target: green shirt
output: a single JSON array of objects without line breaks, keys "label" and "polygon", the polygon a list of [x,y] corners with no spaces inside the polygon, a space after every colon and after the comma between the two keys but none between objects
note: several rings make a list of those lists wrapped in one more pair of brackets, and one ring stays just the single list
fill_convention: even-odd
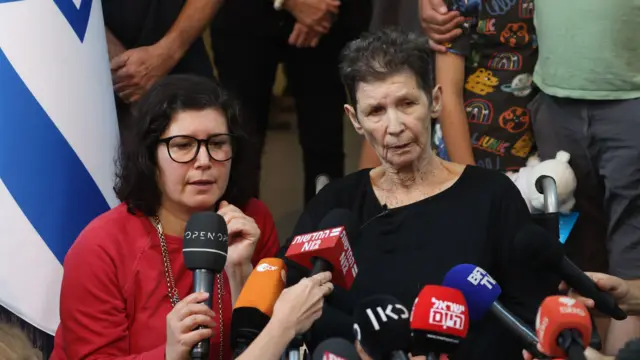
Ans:
[{"label": "green shirt", "polygon": [[539,48],[539,56],[534,75],[534,82],[546,93],[554,96],[590,100],[616,100],[640,98],[640,0],[535,0],[535,22]]}]

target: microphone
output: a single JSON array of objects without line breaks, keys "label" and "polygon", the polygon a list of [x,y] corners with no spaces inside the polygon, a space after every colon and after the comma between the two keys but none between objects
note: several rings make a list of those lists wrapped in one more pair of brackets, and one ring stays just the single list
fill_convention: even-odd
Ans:
[{"label": "microphone", "polygon": [[633,339],[635,340],[628,341],[623,348],[619,350],[618,354],[616,356],[615,360],[635,360],[640,359],[640,339]]},{"label": "microphone", "polygon": [[312,360],[359,360],[360,358],[353,344],[341,338],[331,338],[324,341],[317,346],[312,356]]},{"label": "microphone", "polygon": [[238,297],[232,316],[230,333],[231,345],[234,350],[234,358],[239,356],[255,339],[268,323],[273,313],[274,306],[286,284],[286,266],[283,260],[278,258],[265,258],[260,261],[250,274]]},{"label": "microphone", "polygon": [[569,296],[548,296],[542,303],[539,309],[536,320],[536,330],[543,352],[548,354],[553,357],[568,357],[569,360],[585,359],[584,352],[589,343],[592,334],[592,328],[591,319],[588,311],[583,304],[570,297]]},{"label": "microphone", "polygon": [[594,282],[581,270],[565,256],[561,243],[544,230],[535,224],[529,223],[523,227],[514,240],[515,257],[517,256],[522,260],[534,265],[545,271],[552,271],[556,274],[570,286],[583,296],[592,299],[595,303],[595,308],[601,312],[617,320],[622,320],[626,319],[627,315],[616,303],[613,297],[608,293],[600,290]]},{"label": "microphone", "polygon": [[545,358],[546,356],[540,353],[537,347],[538,339],[531,329],[508,310],[497,300],[501,293],[501,288],[493,278],[485,271],[481,268],[470,264],[462,264],[454,267],[446,274],[442,285],[456,289],[462,292],[467,302],[469,316],[471,321],[476,321],[480,320],[490,311],[512,332],[522,340],[524,341],[526,350],[533,354],[535,358]]},{"label": "microphone", "polygon": [[427,285],[420,292],[414,303],[410,319],[411,332],[410,341],[410,351],[413,356],[426,355],[428,359],[438,359],[441,354],[451,354],[456,350],[461,340],[466,337],[469,327],[469,316],[467,304],[463,294],[459,290],[447,287],[434,285]]},{"label": "microphone", "polygon": [[285,255],[289,259],[311,270],[311,276],[324,271],[332,271],[332,283],[349,291],[357,273],[357,268],[351,247],[349,243],[349,238],[353,239],[358,229],[357,223],[352,213],[344,209],[333,209],[322,220],[319,225],[320,231],[295,236],[290,245]]},{"label": "microphone", "polygon": [[[223,271],[226,261],[228,246],[228,232],[226,223],[223,217],[213,212],[206,211],[193,214],[187,222],[183,240],[183,254],[185,266],[193,272],[193,282],[194,292],[205,292],[210,294],[205,303],[208,307],[212,308],[214,277]],[[209,358],[210,343],[207,338],[196,344],[191,351],[191,359],[205,360]]]},{"label": "microphone", "polygon": [[374,360],[408,360],[410,332],[409,312],[398,300],[391,296],[385,295],[377,295],[368,298],[359,303],[354,312],[354,330],[356,337],[364,351]]}]

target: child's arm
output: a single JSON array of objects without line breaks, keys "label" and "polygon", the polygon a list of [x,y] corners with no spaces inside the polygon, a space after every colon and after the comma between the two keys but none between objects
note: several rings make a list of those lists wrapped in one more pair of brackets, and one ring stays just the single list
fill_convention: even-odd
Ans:
[{"label": "child's arm", "polygon": [[462,164],[476,165],[472,150],[467,117],[464,107],[463,93],[465,77],[465,58],[455,53],[448,52],[436,54],[436,83],[440,84],[442,89],[442,109],[439,119],[442,130],[443,139],[449,156],[451,161]]},{"label": "child's arm", "polygon": [[461,2],[454,0],[446,0],[446,4],[449,10],[459,10],[465,17],[465,23],[460,26],[462,34],[451,43],[447,45],[447,53],[436,53],[436,83],[440,84],[442,89],[442,110],[439,118],[445,147],[451,161],[462,164],[476,165],[471,144],[470,134],[466,112],[464,108],[465,62],[465,57],[471,55],[471,43],[472,33],[477,20],[476,18],[479,5],[479,1],[464,1],[465,9],[459,8]]}]

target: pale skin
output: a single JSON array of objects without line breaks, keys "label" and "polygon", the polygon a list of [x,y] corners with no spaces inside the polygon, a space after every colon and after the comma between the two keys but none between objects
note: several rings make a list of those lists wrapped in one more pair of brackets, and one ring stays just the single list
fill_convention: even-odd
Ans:
[{"label": "pale skin", "polygon": [[[182,237],[189,217],[196,212],[210,210],[223,194],[229,181],[231,161],[219,162],[211,158],[203,146],[200,150],[196,158],[188,163],[177,163],[171,159],[164,144],[159,144],[157,150],[158,168],[157,175],[158,183],[162,193],[162,199],[158,214],[164,230],[166,234]],[[213,311],[201,304],[210,294],[199,293],[189,295],[177,304],[167,317],[167,341],[166,348],[167,360],[177,360],[188,359],[189,351],[194,344],[213,335]],[[237,207],[222,201],[218,211],[227,224],[229,239],[227,260],[224,268],[230,283],[232,302],[235,303],[241,289],[252,270],[251,258],[260,235],[260,231],[254,220],[241,212]],[[227,120],[219,109],[194,110],[176,113],[161,138],[178,135],[187,135],[203,139],[215,134],[228,133]],[[208,180],[209,184],[194,185],[195,181]],[[200,325],[208,328],[192,331],[190,330]]]},{"label": "pale skin", "polygon": [[[462,33],[457,27],[465,21],[458,12],[449,11],[442,0],[418,0],[420,3],[420,15],[423,28],[430,39],[430,45],[435,52],[445,52],[446,48],[440,44],[452,41]],[[601,336],[604,342],[604,352],[607,354],[616,354],[621,347],[628,341],[634,338],[640,337],[640,317],[636,316],[630,316],[626,320],[620,321],[610,321],[607,331],[605,326],[599,327]]]},{"label": "pale skin", "polygon": [[356,89],[357,109],[350,105],[345,105],[345,110],[355,130],[367,140],[379,158],[381,165],[373,169],[370,174],[374,190],[379,200],[391,208],[403,206],[434,195],[450,187],[462,174],[465,166],[440,160],[432,151],[430,144],[430,128],[431,118],[438,116],[441,104],[441,91],[438,85],[429,96],[417,85],[416,77],[411,73],[406,71],[389,76],[385,79],[368,83],[360,83]]},{"label": "pale skin", "polygon": [[201,36],[205,29],[210,23],[221,4],[223,0],[187,0],[178,17],[170,29],[161,40],[152,45],[126,50],[107,28],[106,31],[114,90],[122,99],[128,102],[136,101],[158,80],[170,72],[197,38]]}]

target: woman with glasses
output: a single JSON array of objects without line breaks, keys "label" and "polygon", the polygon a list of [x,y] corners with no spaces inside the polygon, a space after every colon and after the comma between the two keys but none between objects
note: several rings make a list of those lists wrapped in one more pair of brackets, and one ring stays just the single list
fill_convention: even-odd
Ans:
[{"label": "woman with glasses", "polygon": [[[272,216],[264,204],[250,197],[243,169],[247,141],[242,135],[236,102],[216,83],[208,79],[187,75],[171,75],[161,80],[146,93],[137,105],[127,138],[122,142],[118,162],[115,191],[122,204],[93,220],[78,237],[65,259],[60,306],[61,322],[56,335],[52,359],[159,359],[174,360],[188,358],[190,348],[200,340],[211,338],[211,359],[230,359],[229,335],[232,307],[247,277],[260,259],[275,256],[279,244]],[[192,294],[192,274],[183,264],[182,239],[187,221],[192,213],[213,209],[226,220],[229,233],[229,248],[224,272],[215,278],[212,296],[213,311],[201,303],[208,295]],[[206,328],[193,331],[198,325]]]}]

